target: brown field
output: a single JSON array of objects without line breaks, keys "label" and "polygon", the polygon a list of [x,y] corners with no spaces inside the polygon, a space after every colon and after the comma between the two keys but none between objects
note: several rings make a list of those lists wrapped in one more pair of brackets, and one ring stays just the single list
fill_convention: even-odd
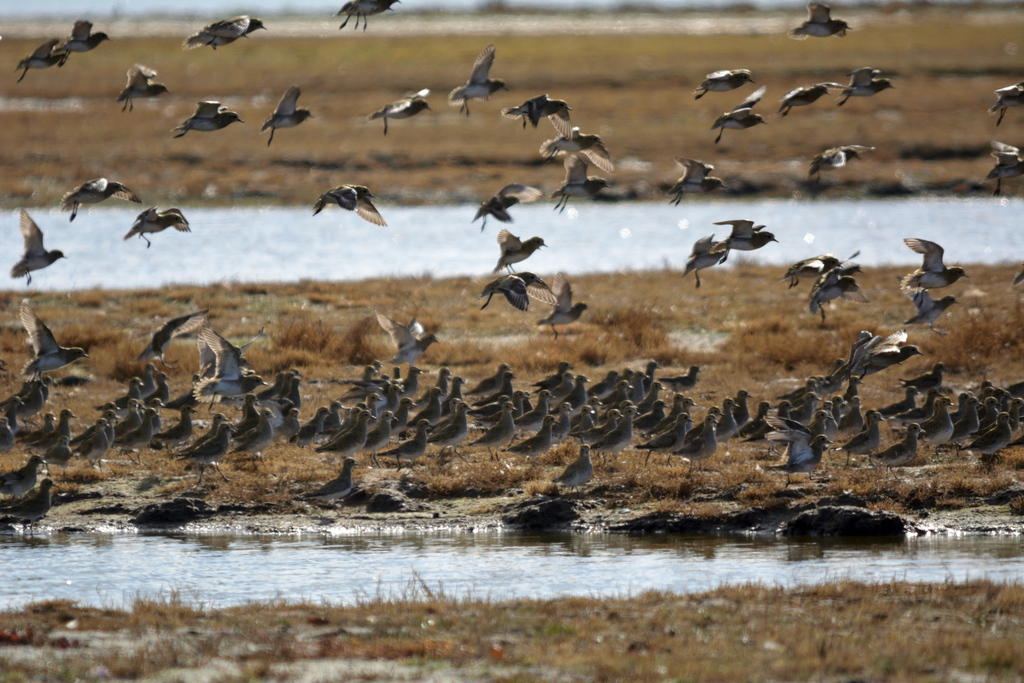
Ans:
[{"label": "brown field", "polygon": [[[323,190],[341,183],[366,184],[385,203],[438,203],[479,200],[513,180],[553,190],[564,176],[559,162],[544,163],[536,149],[554,133],[546,121],[535,131],[499,116],[498,110],[544,92],[570,102],[573,120],[585,132],[601,133],[618,167],[608,197],[659,199],[678,175],[671,158],[685,155],[715,163],[731,194],[798,195],[814,190],[805,183],[807,163],[814,154],[837,144],[874,144],[878,152],[825,179],[831,194],[988,193],[992,185],[979,186],[992,164],[987,152],[990,138],[1020,144],[1021,115],[1012,109],[999,129],[985,110],[995,102],[993,90],[1021,80],[1017,47],[1024,24],[1024,13],[1002,10],[895,6],[881,11],[861,11],[850,18],[855,29],[842,39],[794,41],[782,34],[723,35],[613,34],[565,36],[501,34],[502,14],[493,15],[495,38],[459,35],[455,17],[451,34],[415,35],[415,17],[401,17],[413,35],[387,35],[388,17],[377,17],[367,33],[318,29],[311,39],[272,29],[220,49],[180,50],[181,36],[131,38],[120,34],[90,53],[74,55],[64,67],[30,71],[22,83],[11,73],[0,84],[4,112],[0,143],[0,206],[54,206],[65,191],[88,179],[105,175],[127,183],[149,204],[310,204]],[[736,105],[752,88],[693,99],[690,91],[712,70],[740,67],[753,68],[757,82],[770,88],[758,108],[770,124],[745,131],[728,131],[718,146],[708,128],[718,115]],[[830,97],[779,118],[777,100],[793,87],[820,81],[846,81],[847,72],[867,64],[883,70],[897,88],[872,98],[854,98],[840,109]],[[485,102],[473,101],[471,117],[462,117],[444,101],[449,91],[466,80],[474,57],[491,41],[498,49],[492,76],[505,79],[511,89]],[[235,108],[245,122],[214,133],[193,133],[175,140],[169,130],[189,116],[199,98],[216,98]],[[122,114],[115,98],[124,85],[124,72],[136,61],[155,69],[173,94],[137,104],[135,112]],[[304,89],[300,103],[316,117],[298,127],[279,131],[269,149],[257,129],[283,93],[293,83]],[[410,91],[430,87],[432,111],[410,120],[392,122],[388,137],[366,115]],[[0,62],[11,67],[46,38],[16,33],[0,42]],[[574,15],[550,17],[572,33]],[[625,16],[627,22],[662,15]]]},{"label": "brown field", "polygon": [[[98,406],[123,392],[123,382],[143,369],[132,361],[161,320],[199,308],[210,308],[213,327],[239,344],[265,325],[269,336],[246,355],[268,382],[277,371],[296,367],[304,376],[302,420],[346,391],[339,380],[359,375],[363,362],[391,357],[390,341],[371,318],[374,308],[402,318],[415,315],[442,339],[421,358],[425,387],[442,364],[473,382],[507,361],[517,373],[517,386],[527,386],[566,360],[596,383],[610,368],[639,367],[654,358],[667,376],[683,373],[690,364],[701,365],[694,417],[745,387],[751,394],[750,408],[800,385],[805,377],[826,372],[862,329],[889,334],[913,314],[910,302],[893,288],[897,269],[869,269],[860,279],[871,304],[838,303],[824,324],[806,311],[807,284],[788,291],[779,271],[738,261],[732,268],[706,270],[700,290],[671,270],[576,277],[573,282],[578,299],[591,305],[580,322],[565,329],[559,339],[501,301],[480,312],[475,298],[478,285],[464,279],[376,280],[352,283],[170,287],[155,292],[84,291],[30,296],[32,306],[63,344],[85,347],[91,357],[60,373],[89,377],[85,386],[55,388],[47,410],[73,409],[76,430],[94,422]],[[589,487],[597,512],[627,506],[643,513],[710,515],[756,506],[783,509],[825,496],[850,494],[863,497],[874,508],[896,511],[967,508],[1019,491],[1024,449],[1007,448],[991,470],[966,452],[923,447],[914,466],[890,472],[856,459],[849,468],[841,455],[828,455],[812,481],[801,474],[787,492],[784,475],[767,469],[781,461],[762,445],[733,442],[697,471],[658,455],[645,467],[643,452],[631,450],[596,466],[595,480]],[[161,452],[144,452],[141,467],[113,450],[101,472],[73,462],[65,480],[56,469],[57,491],[73,501],[90,492],[128,497],[136,507],[185,495],[217,503],[259,504],[268,515],[309,515],[310,507],[299,496],[335,475],[339,463],[309,449],[279,444],[268,450],[261,466],[242,454],[226,457],[222,464],[229,483],[208,475],[197,488],[195,471]],[[1016,268],[972,266],[968,284],[952,286],[960,300],[937,324],[947,335],[911,328],[910,339],[924,355],[867,379],[860,391],[864,408],[881,407],[903,396],[896,378],[913,376],[941,360],[946,366],[946,384],[954,394],[990,379],[1001,385],[1021,380],[1023,352],[1021,296],[1010,287]],[[398,479],[423,487],[428,505],[467,504],[473,515],[495,513],[508,491],[556,494],[549,482],[576,453],[575,445],[561,445],[530,463],[508,455],[496,463],[481,449],[467,449],[465,460],[439,461],[434,450],[412,469],[374,468],[362,457],[355,476],[370,493]],[[11,370],[0,382],[4,395],[19,388],[18,370],[28,357],[17,311],[23,292],[4,293],[0,354]],[[179,369],[171,372],[172,396],[186,389],[198,359],[193,342],[175,341],[167,356]],[[83,500],[54,509],[54,523],[85,512],[95,503]],[[29,455],[24,448],[0,454],[0,472],[19,466]],[[342,519],[362,512],[363,504],[337,506]]]},{"label": "brown field", "polygon": [[[0,612],[0,657],[6,681],[49,680],[314,680],[529,681],[692,680],[941,681],[958,680],[1017,681],[1024,674],[1019,649],[1024,633],[1024,588],[983,582],[965,584],[863,584],[837,582],[818,587],[736,586],[688,596],[654,591],[623,598],[568,597],[556,600],[495,601],[476,598],[455,598],[425,586],[412,586],[405,597],[367,599],[350,608],[320,603],[257,603],[218,609],[203,606],[201,598],[178,594],[132,599],[125,607],[91,608],[64,601],[39,602]],[[10,643],[13,631],[23,640]]]}]

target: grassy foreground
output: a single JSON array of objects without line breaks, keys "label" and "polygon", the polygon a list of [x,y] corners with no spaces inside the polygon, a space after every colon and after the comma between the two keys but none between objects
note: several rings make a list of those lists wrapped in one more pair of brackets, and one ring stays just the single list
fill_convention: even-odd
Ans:
[{"label": "grassy foreground", "polygon": [[[691,363],[703,368],[692,397],[696,422],[708,408],[746,388],[752,408],[802,384],[804,377],[829,371],[835,358],[844,357],[860,329],[888,335],[913,314],[911,303],[891,286],[904,268],[867,269],[858,279],[871,302],[862,306],[839,301],[824,324],[807,312],[807,284],[788,291],[778,271],[734,258],[733,267],[705,271],[700,290],[671,270],[574,277],[575,296],[592,307],[556,341],[548,329],[535,327],[533,315],[516,312],[501,300],[481,312],[475,299],[480,284],[466,280],[400,279],[357,282],[165,288],[159,291],[84,291],[30,296],[31,305],[63,344],[85,347],[91,357],[60,373],[87,377],[85,385],[55,388],[46,410],[73,409],[75,434],[97,418],[95,407],[122,394],[125,380],[143,370],[132,362],[162,319],[209,307],[213,328],[240,344],[265,325],[269,337],[252,348],[246,356],[268,383],[278,371],[296,367],[303,374],[303,421],[346,391],[339,381],[360,374],[363,363],[392,354],[389,340],[371,316],[376,309],[403,320],[415,315],[441,339],[421,359],[426,387],[442,365],[473,383],[507,361],[517,374],[516,385],[524,388],[566,360],[596,383],[610,368],[642,368],[650,358],[660,362],[664,376],[682,374]],[[848,466],[845,454],[828,454],[812,481],[801,475],[787,491],[785,475],[769,469],[782,461],[762,443],[729,442],[698,471],[662,455],[645,464],[644,452],[630,449],[596,466],[595,480],[583,490],[598,512],[627,506],[639,513],[714,515],[755,506],[784,510],[827,496],[860,495],[874,508],[899,512],[969,508],[1002,494],[1002,515],[1020,510],[1024,448],[1006,448],[991,470],[967,451],[922,446],[914,465],[889,472],[856,457]],[[139,506],[187,495],[215,504],[251,504],[267,515],[309,515],[309,505],[300,496],[335,476],[341,466],[327,455],[280,442],[268,449],[261,465],[245,454],[227,456],[221,463],[229,482],[212,475],[196,486],[197,472],[163,451],[142,451],[140,467],[125,453],[111,450],[101,471],[73,460],[64,478],[55,468],[57,491],[78,502],[54,508],[52,521],[59,525],[64,514],[82,524],[96,506],[95,493]],[[1020,381],[1024,347],[1020,295],[1011,287],[1015,266],[967,266],[970,284],[953,286],[960,300],[936,324],[947,336],[911,328],[910,339],[924,355],[868,378],[859,390],[864,409],[882,407],[904,396],[896,378],[915,376],[939,360],[946,366],[946,385],[954,395],[990,379],[1001,386]],[[412,469],[370,468],[368,456],[360,456],[355,478],[370,492],[403,481],[422,490],[427,506],[460,505],[467,514],[491,514],[508,502],[508,492],[558,494],[550,480],[576,456],[577,445],[566,443],[531,461],[508,454],[492,461],[483,448],[467,448],[464,459],[440,460],[434,447]],[[0,354],[12,371],[0,380],[0,394],[11,394],[21,385],[16,372],[28,358],[17,311],[23,292],[1,294]],[[171,396],[186,390],[198,362],[194,342],[186,339],[173,342],[167,357],[179,367],[171,373]],[[20,446],[0,456],[0,472],[22,465],[30,452]],[[364,512],[359,504],[337,507],[342,518]],[[886,444],[900,438],[883,429]],[[165,426],[177,418],[165,410]],[[237,408],[223,410],[233,419]]]},{"label": "grassy foreground", "polygon": [[[391,36],[345,30],[326,38],[283,37],[272,28],[219,50],[181,51],[181,36],[134,38],[118,35],[92,52],[74,56],[64,67],[31,71],[20,84],[11,73],[0,80],[0,97],[7,101],[0,141],[0,206],[55,206],[66,190],[101,175],[125,181],[148,204],[311,204],[324,190],[342,183],[366,184],[386,205],[482,200],[510,181],[553,190],[565,175],[560,162],[544,163],[537,151],[542,141],[555,136],[549,123],[526,131],[497,112],[546,91],[572,105],[572,121],[586,133],[600,133],[618,166],[609,197],[659,199],[678,176],[672,158],[683,155],[713,162],[732,192],[782,196],[806,194],[807,165],[814,154],[838,144],[874,145],[878,151],[827,178],[832,193],[909,192],[974,193],[992,165],[988,147],[991,137],[1020,144],[1021,116],[1012,109],[999,129],[985,110],[995,102],[994,90],[1020,80],[1016,47],[1024,26],[1024,14],[980,8],[946,9],[913,6],[883,11],[871,22],[852,20],[854,30],[843,39],[795,41],[782,34],[695,36],[632,34],[541,36],[502,35],[500,14],[492,37],[455,35]],[[745,131],[729,131],[717,146],[710,125],[749,94],[753,87],[694,99],[691,93],[707,73],[724,68],[749,68],[769,90],[757,109],[770,123]],[[896,89],[837,107],[832,96],[780,118],[777,101],[792,88],[822,81],[848,82],[847,73],[864,65],[881,69]],[[512,91],[500,91],[488,102],[473,101],[468,119],[446,104],[447,92],[466,81],[475,56],[490,42],[498,49],[492,76],[504,79]],[[173,140],[170,130],[188,117],[200,98],[218,99],[238,111],[245,123]],[[137,104],[134,113],[122,113],[115,99],[124,86],[126,70],[136,61],[155,69],[172,94]],[[279,131],[269,149],[258,128],[291,84],[303,88],[299,105],[311,109],[315,117],[297,128]],[[391,125],[385,138],[379,121],[366,122],[368,113],[426,86],[432,111]],[[14,65],[46,38],[5,38],[0,45],[0,64]],[[572,15],[551,17],[572,33]]]},{"label": "grassy foreground", "polygon": [[[961,680],[1016,681],[1024,674],[1019,645],[1024,636],[1024,587],[983,582],[929,585],[898,583],[873,585],[841,582],[806,588],[737,586],[691,595],[651,592],[624,598],[495,601],[473,598],[454,599],[424,587],[413,587],[408,596],[395,599],[368,599],[350,608],[316,603],[256,603],[216,610],[180,595],[136,599],[124,608],[90,608],[63,601],[40,602],[0,613],[0,661],[3,681],[130,679],[246,681],[255,680],[450,680],[529,681],[693,680],[940,681]],[[9,641],[13,631],[23,639],[16,644]]]}]

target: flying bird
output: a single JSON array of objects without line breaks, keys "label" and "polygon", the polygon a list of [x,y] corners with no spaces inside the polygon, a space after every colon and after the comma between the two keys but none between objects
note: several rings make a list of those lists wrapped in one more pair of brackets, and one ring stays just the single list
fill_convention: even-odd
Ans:
[{"label": "flying bird", "polygon": [[691,272],[695,272],[696,288],[700,288],[699,270],[711,267],[725,261],[727,254],[727,250],[713,251],[714,234],[710,234],[696,241],[686,262],[682,277],[686,277]]},{"label": "flying bird", "polygon": [[705,193],[724,186],[723,180],[709,175],[714,168],[714,166],[695,159],[678,157],[674,159],[678,166],[683,169],[684,173],[669,190],[668,193],[676,196],[669,202],[678,206],[684,193]]},{"label": "flying bird", "polygon": [[20,316],[33,350],[34,356],[24,367],[22,371],[24,375],[30,375],[33,379],[40,380],[43,373],[61,368],[82,358],[87,358],[88,354],[83,349],[75,347],[64,348],[57,343],[51,331],[31,309],[26,300],[21,303]]},{"label": "flying bird", "polygon": [[541,278],[530,272],[523,272],[514,274],[504,275],[493,280],[487,284],[478,299],[488,297],[481,309],[486,308],[493,296],[497,294],[505,296],[510,305],[521,311],[528,311],[530,295],[540,299],[540,290],[551,291]]},{"label": "flying bird", "polygon": [[947,268],[943,262],[944,249],[935,242],[917,238],[908,238],[903,241],[913,251],[923,255],[923,263],[921,267],[901,279],[901,287],[906,290],[943,288],[952,284],[962,277],[968,277],[962,267]]},{"label": "flying bird", "polygon": [[207,132],[219,130],[235,122],[245,123],[237,113],[216,101],[199,101],[192,116],[171,131],[179,131],[175,138],[183,137],[189,130],[194,130]]},{"label": "flying bird", "polygon": [[559,272],[556,276],[550,289],[534,288],[528,290],[530,295],[539,301],[551,305],[553,310],[551,314],[537,323],[537,325],[550,325],[557,340],[558,332],[554,325],[566,325],[576,321],[588,307],[585,303],[572,303],[573,294],[571,285],[564,273]]},{"label": "flying bird", "polygon": [[432,343],[439,342],[434,334],[425,334],[425,328],[415,319],[406,326],[379,312],[375,315],[379,324],[390,336],[397,349],[395,356],[387,362],[398,363],[407,363],[411,369],[418,359]]},{"label": "flying bird", "polygon": [[55,49],[60,40],[56,39],[51,39],[37,47],[35,51],[21,60],[15,70],[16,71],[24,69],[22,74],[17,81],[19,84],[27,74],[28,70],[33,68],[40,69],[47,68],[55,65],[62,66],[67,59],[69,53]]},{"label": "flying bird", "polygon": [[66,258],[60,250],[46,250],[43,243],[43,233],[26,211],[22,210],[20,214],[20,230],[23,240],[24,247],[21,259],[15,263],[10,272],[12,278],[27,277],[27,286],[31,283],[31,272],[45,268],[61,258]]},{"label": "flying bird", "polygon": [[151,341],[133,362],[138,363],[159,359],[161,363],[167,367],[174,367],[165,360],[164,355],[171,341],[176,338],[190,333],[196,330],[206,322],[206,315],[209,309],[205,309],[174,318],[163,324],[157,332],[153,334]]},{"label": "flying bird", "polygon": [[569,115],[570,108],[567,103],[561,100],[552,100],[545,94],[530,99],[520,105],[502,109],[501,113],[504,117],[513,119],[522,117],[524,130],[528,120],[535,129],[541,117],[547,117],[559,134],[568,138],[572,136],[572,127]]},{"label": "flying bird", "polygon": [[553,208],[563,212],[570,197],[583,197],[596,195],[608,185],[607,179],[595,176],[587,177],[587,163],[580,157],[572,154],[566,158],[564,165],[566,172],[566,176],[562,186],[555,190],[550,197],[559,199]]},{"label": "flying bird", "polygon": [[60,203],[60,211],[71,211],[69,222],[74,220],[81,205],[98,203],[110,197],[116,198],[136,203],[142,202],[131,189],[121,183],[102,178],[98,178],[79,185],[64,195]]},{"label": "flying bird", "polygon": [[820,171],[825,170],[832,170],[844,167],[851,159],[859,159],[861,154],[870,151],[874,151],[876,147],[869,147],[861,145],[846,145],[828,149],[814,156],[809,166],[808,179],[814,177],[816,181],[820,181]]},{"label": "flying bird", "polygon": [[850,73],[851,80],[849,85],[842,88],[842,94],[838,102],[839,106],[843,106],[850,96],[857,96],[862,97],[871,96],[883,91],[894,87],[889,79],[879,78],[881,71],[870,67],[862,67]]},{"label": "flying bird", "polygon": [[799,26],[789,32],[790,36],[801,41],[809,36],[820,37],[838,36],[842,38],[851,27],[844,21],[830,18],[831,6],[812,2],[807,5],[808,19]]},{"label": "flying bird", "polygon": [[725,129],[733,129],[738,130],[750,128],[758,124],[763,124],[767,123],[760,115],[753,113],[752,108],[760,101],[766,90],[766,86],[762,86],[754,92],[732,110],[724,113],[718,117],[710,130],[721,129],[715,140],[716,145],[720,140]]},{"label": "flying bird", "polygon": [[581,153],[593,164],[605,172],[614,172],[614,165],[611,160],[609,153],[598,135],[580,133],[579,127],[573,127],[569,136],[560,134],[555,138],[545,141],[540,148],[540,154],[550,159],[560,154]]},{"label": "flying bird", "polygon": [[513,222],[508,209],[518,203],[532,202],[543,196],[543,192],[536,188],[519,184],[513,183],[505,186],[491,198],[481,203],[472,222],[474,222],[482,217],[483,221],[481,228],[481,233],[486,225],[487,216],[492,216],[499,221],[509,223]]},{"label": "flying bird", "polygon": [[152,81],[158,73],[140,64],[136,64],[127,71],[127,84],[117,98],[116,102],[125,102],[122,111],[126,109],[133,112],[133,97],[151,98],[169,92],[165,85]]},{"label": "flying bird", "polygon": [[1018,177],[1024,174],[1024,160],[1019,149],[1010,145],[993,140],[991,144],[992,151],[991,155],[996,159],[996,166],[986,175],[986,180],[997,179],[997,184],[993,196],[999,196],[1001,192],[1001,181],[1005,178]]},{"label": "flying bird", "polygon": [[151,248],[151,243],[146,234],[156,233],[172,227],[181,232],[190,232],[190,225],[179,208],[170,208],[159,212],[156,207],[150,207],[138,215],[124,239],[125,241],[138,234],[147,244],[147,248]]},{"label": "flying bird", "polygon": [[340,207],[349,211],[355,211],[358,216],[371,223],[383,227],[386,223],[374,205],[371,200],[374,196],[367,187],[358,185],[340,185],[322,194],[313,207],[313,215],[317,215],[321,211],[330,203],[336,203]]},{"label": "flying bird", "polygon": [[392,9],[392,5],[400,1],[398,0],[348,0],[334,16],[346,15],[346,20],[339,26],[339,30],[344,28],[353,15],[357,17],[354,28],[358,30],[359,19],[362,18],[365,32],[367,25],[367,16],[372,15],[379,14]]},{"label": "flying bird", "polygon": [[269,148],[277,128],[288,128],[297,126],[308,118],[312,117],[312,113],[307,109],[297,108],[297,100],[301,93],[301,89],[296,86],[291,86],[283,95],[275,110],[266,120],[261,128],[261,132],[270,129],[271,133],[267,144]]},{"label": "flying bird", "polygon": [[508,90],[503,80],[489,78],[489,71],[494,62],[495,54],[495,49],[493,45],[488,45],[478,56],[474,62],[470,77],[466,84],[453,89],[449,95],[449,105],[454,106],[460,106],[460,113],[465,110],[466,116],[470,114],[468,103],[470,99],[482,99],[487,100],[491,94],[500,89]]},{"label": "flying bird", "polygon": [[431,108],[425,99],[430,93],[430,89],[423,89],[417,92],[408,94],[399,101],[389,104],[369,115],[368,120],[384,119],[384,135],[387,135],[388,119],[403,119],[411,117]]},{"label": "flying bird", "polygon": [[210,45],[215,51],[218,46],[227,45],[242,37],[246,37],[255,30],[266,28],[260,19],[243,15],[215,22],[205,27],[197,33],[185,39],[182,46],[184,51]]},{"label": "flying bird", "polygon": [[740,87],[746,83],[751,83],[755,82],[750,70],[744,69],[736,69],[734,70],[720,70],[707,74],[706,79],[692,92],[698,100],[708,92],[726,92]]}]

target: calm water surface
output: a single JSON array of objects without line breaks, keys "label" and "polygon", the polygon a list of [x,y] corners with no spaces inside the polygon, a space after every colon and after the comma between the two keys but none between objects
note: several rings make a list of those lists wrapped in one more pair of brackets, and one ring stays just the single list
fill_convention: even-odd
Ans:
[{"label": "calm water surface", "polygon": [[780,539],[692,537],[662,535],[475,533],[414,533],[408,532],[306,537],[262,537],[175,535],[104,535],[0,536],[0,608],[40,599],[67,598],[94,605],[117,605],[139,593],[152,595],[167,589],[189,589],[208,604],[219,605],[274,598],[323,600],[344,603],[379,594],[400,595],[416,580],[454,596],[529,597],[625,595],[653,588],[685,593],[745,582],[790,586],[848,579],[870,582],[897,580],[933,582],[981,579],[1024,582],[1024,547],[1019,538],[1000,536],[927,537],[895,540]]},{"label": "calm water surface", "polygon": [[[484,231],[471,222],[476,206],[379,207],[389,227],[373,227],[353,214],[331,206],[314,218],[308,208],[185,209],[192,233],[169,231],[150,236],[152,249],[140,239],[122,240],[140,209],[103,206],[82,210],[74,223],[55,210],[30,212],[43,231],[48,249],[61,249],[68,258],[34,274],[31,289],[128,288],[155,287],[169,283],[206,284],[225,282],[294,282],[304,279],[336,281],[382,276],[472,276],[486,281],[498,256],[495,234],[505,225],[491,220]],[[683,266],[695,240],[713,232],[725,236],[728,227],[711,225],[717,221],[746,217],[767,225],[780,241],[755,252],[733,254],[725,267],[740,259],[780,265],[828,251],[844,257],[858,250],[861,265],[918,264],[921,257],[907,250],[902,238],[920,237],[944,244],[949,263],[997,263],[1024,260],[1024,234],[1020,222],[1024,199],[953,199],[717,202],[688,200],[680,204],[573,202],[562,215],[543,204],[514,206],[512,232],[522,237],[541,236],[549,246],[531,256],[528,269],[542,274],[627,271]],[[17,211],[0,214],[0,250],[13,265],[21,249]],[[9,288],[27,291],[23,282],[8,280]]]}]

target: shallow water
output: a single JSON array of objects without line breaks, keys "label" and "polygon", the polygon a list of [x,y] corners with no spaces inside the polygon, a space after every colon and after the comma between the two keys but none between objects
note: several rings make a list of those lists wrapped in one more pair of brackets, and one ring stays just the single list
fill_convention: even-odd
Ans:
[{"label": "shallow water", "polygon": [[213,606],[276,598],[347,603],[379,594],[400,595],[417,582],[455,597],[546,598],[569,595],[618,597],[654,588],[686,593],[748,582],[792,586],[841,580],[937,582],[985,579],[1013,582],[1024,581],[1024,544],[1015,536],[947,536],[886,540],[790,539],[739,537],[692,537],[665,535],[479,533],[465,532],[435,533],[402,532],[305,537],[264,537],[188,535],[102,535],[0,536],[0,609],[33,600],[66,598],[93,605],[119,605],[132,596],[180,588]]},{"label": "shallow water", "polygon": [[[184,209],[193,232],[168,231],[150,236],[152,249],[142,239],[122,240],[141,208],[110,208],[109,204],[82,210],[73,224],[57,210],[29,212],[44,232],[46,248],[62,250],[68,258],[34,274],[30,289],[132,288],[155,287],[170,283],[205,284],[224,282],[294,282],[305,279],[336,281],[382,276],[471,276],[486,281],[498,257],[495,235],[504,225],[490,219],[484,232],[472,221],[476,206],[379,207],[389,227],[377,228],[334,206],[313,217],[309,208]],[[769,200],[743,202],[686,200],[678,207],[667,204],[574,202],[561,214],[542,204],[513,206],[514,223],[507,228],[523,238],[539,234],[548,245],[528,260],[529,269],[541,274],[626,271],[667,267],[682,268],[695,240],[713,232],[724,238],[728,226],[713,226],[713,222],[746,217],[767,225],[780,241],[755,252],[734,253],[724,267],[739,260],[780,265],[828,251],[845,257],[860,249],[860,265],[912,264],[921,260],[902,243],[904,237],[921,237],[945,245],[947,263],[999,263],[1024,259],[1024,232],[1019,228],[1024,199],[934,199],[803,201]],[[0,214],[0,245],[13,264],[20,247],[17,211]],[[23,282],[7,281],[10,289],[27,291]]]}]

